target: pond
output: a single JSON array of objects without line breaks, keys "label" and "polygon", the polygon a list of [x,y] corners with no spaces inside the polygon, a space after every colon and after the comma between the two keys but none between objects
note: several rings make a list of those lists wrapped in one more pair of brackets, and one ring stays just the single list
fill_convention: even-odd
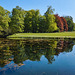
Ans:
[{"label": "pond", "polygon": [[18,38],[18,40],[4,39],[0,39],[0,75],[75,75],[75,40],[73,39],[23,39],[19,40]]}]

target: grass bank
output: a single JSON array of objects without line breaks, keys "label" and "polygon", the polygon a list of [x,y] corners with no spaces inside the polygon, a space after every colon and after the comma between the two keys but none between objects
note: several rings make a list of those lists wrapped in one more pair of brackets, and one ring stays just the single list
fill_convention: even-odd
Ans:
[{"label": "grass bank", "polygon": [[58,33],[17,33],[9,36],[6,38],[75,38],[75,32],[62,32]]}]

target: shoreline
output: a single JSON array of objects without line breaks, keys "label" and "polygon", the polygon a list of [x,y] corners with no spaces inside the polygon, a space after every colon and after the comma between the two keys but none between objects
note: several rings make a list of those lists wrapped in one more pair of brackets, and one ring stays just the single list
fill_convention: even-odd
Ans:
[{"label": "shoreline", "polygon": [[28,38],[32,39],[41,38],[59,38],[57,39],[62,38],[75,38],[75,32],[61,32],[59,33],[18,33],[11,35],[7,36],[7,38]]}]

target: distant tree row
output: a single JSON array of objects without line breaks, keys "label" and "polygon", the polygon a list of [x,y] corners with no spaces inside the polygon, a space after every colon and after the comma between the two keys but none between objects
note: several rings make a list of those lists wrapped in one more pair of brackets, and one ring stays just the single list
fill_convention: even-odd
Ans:
[{"label": "distant tree row", "polygon": [[40,14],[39,10],[32,10],[26,11],[21,8],[22,7],[16,6],[16,8],[13,8],[12,12],[11,13],[7,10],[6,10],[2,7],[0,5],[0,36],[5,36],[10,34],[19,33],[31,33],[29,32],[34,33],[43,33],[58,32],[67,31],[71,31],[75,30],[75,23],[73,22],[73,18],[71,16],[67,16],[61,17],[56,14],[55,16],[54,13],[54,8],[53,10],[51,6],[49,6],[47,10],[43,16]]}]

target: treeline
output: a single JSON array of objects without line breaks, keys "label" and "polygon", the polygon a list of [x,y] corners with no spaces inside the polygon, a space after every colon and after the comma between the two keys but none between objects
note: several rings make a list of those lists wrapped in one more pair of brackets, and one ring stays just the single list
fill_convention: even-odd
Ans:
[{"label": "treeline", "polygon": [[8,12],[10,11],[4,9],[4,8],[0,6],[0,36],[4,36],[16,33],[43,33],[58,32],[67,31],[71,31],[75,30],[75,23],[73,22],[73,18],[71,16],[67,16],[61,17],[56,14],[56,15],[53,13],[54,11],[51,6],[49,6],[46,12],[45,12],[43,16],[40,14],[39,10],[32,10],[34,9],[27,11],[23,10],[21,7],[17,6],[15,7],[17,8],[13,8],[12,12]]}]

